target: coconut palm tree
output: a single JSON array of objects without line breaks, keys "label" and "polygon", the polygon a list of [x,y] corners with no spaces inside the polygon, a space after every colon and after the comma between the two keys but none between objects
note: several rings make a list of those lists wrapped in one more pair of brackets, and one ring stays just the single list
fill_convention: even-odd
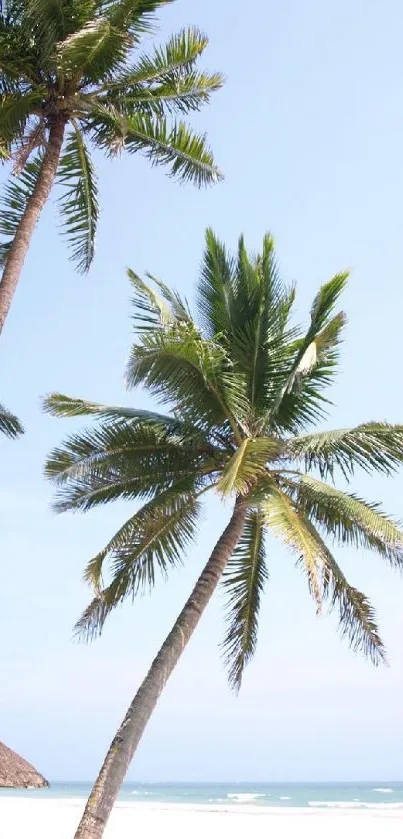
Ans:
[{"label": "coconut palm tree", "polygon": [[102,150],[107,156],[116,156],[124,149],[131,153],[142,152],[152,164],[167,164],[172,175],[200,186],[217,180],[221,177],[203,135],[195,133],[184,122],[173,119],[176,112],[183,115],[199,110],[222,84],[222,75],[198,71],[196,64],[208,42],[206,36],[193,27],[174,36],[167,44],[148,54],[135,55],[134,50],[152,25],[156,11],[171,0],[6,0],[0,4],[0,158],[13,161],[13,176],[6,189],[0,215],[0,262],[4,265],[0,288],[0,333],[9,311],[36,222],[56,179],[62,188],[59,204],[62,216],[62,231],[66,234],[77,268],[84,273],[89,269],[94,253],[94,242],[98,216],[97,180],[88,145]]},{"label": "coconut palm tree", "polygon": [[208,491],[222,499],[233,499],[231,516],[190,596],[152,664],[112,742],[76,833],[76,839],[99,839],[136,748],[163,689],[220,581],[227,592],[227,628],[223,647],[231,685],[239,690],[245,666],[256,649],[260,603],[268,574],[265,551],[266,533],[281,538],[307,577],[309,590],[319,608],[324,600],[338,611],[341,634],[347,637],[353,649],[367,654],[376,665],[386,654],[369,601],[346,578],[326,540],[376,552],[393,567],[403,567],[403,532],[378,506],[337,488],[333,481],[339,472],[348,481],[358,469],[390,475],[403,459],[403,427],[374,422],[334,431],[314,431],[329,405],[325,392],[334,377],[345,316],[334,309],[348,277],[341,273],[322,286],[312,304],[308,329],[302,332],[291,320],[295,291],[282,283],[277,272],[272,237],[266,235],[260,256],[249,258],[241,237],[237,257],[230,256],[209,230],[198,289],[198,318],[195,322],[185,301],[159,280],[145,282],[131,271],[137,335],[127,368],[128,386],[141,385],[171,409],[169,414],[100,405],[56,394],[46,400],[45,409],[56,416],[92,415],[98,421],[82,432],[74,434],[47,459],[46,474],[58,484],[57,511],[86,510],[119,499],[142,502],[104,548],[89,563],[84,574],[95,595],[77,624],[77,631],[88,639],[100,633],[110,612],[125,600],[153,587],[158,575],[166,576],[181,560],[197,531],[201,504]]},{"label": "coconut palm tree", "polygon": [[0,432],[11,438],[14,438],[22,434],[24,430],[20,422],[16,416],[11,413],[2,405],[0,405]]}]

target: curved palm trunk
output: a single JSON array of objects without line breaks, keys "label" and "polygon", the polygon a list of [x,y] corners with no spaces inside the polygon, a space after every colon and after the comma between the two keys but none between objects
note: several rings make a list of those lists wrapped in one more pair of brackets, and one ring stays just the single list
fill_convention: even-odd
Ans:
[{"label": "curved palm trunk", "polygon": [[7,257],[0,284],[0,335],[3,329],[18,283],[25,258],[35,226],[41,211],[47,200],[56,175],[63,141],[66,122],[66,117],[59,116],[55,118],[50,127],[48,143],[37,182],[23,214]]},{"label": "curved palm trunk", "polygon": [[134,754],[161,693],[194,631],[219,581],[231,555],[242,534],[246,511],[242,502],[238,499],[229,523],[217,543],[189,598],[153,662],[149,671],[132,702],[121,725],[112,742],[90,796],[74,839],[100,839],[103,835],[106,824],[116,798]]}]

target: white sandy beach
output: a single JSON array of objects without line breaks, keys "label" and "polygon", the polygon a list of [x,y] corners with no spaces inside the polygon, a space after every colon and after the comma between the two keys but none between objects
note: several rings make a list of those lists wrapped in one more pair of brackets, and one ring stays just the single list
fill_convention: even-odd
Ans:
[{"label": "white sandy beach", "polygon": [[[213,839],[229,835],[234,839],[244,839],[245,835],[252,835],[254,839],[286,839],[296,835],[301,839],[340,839],[341,832],[344,839],[351,839],[364,836],[368,839],[401,839],[403,832],[403,811],[394,809],[358,811],[352,809],[326,810],[271,810],[267,812],[254,812],[252,808],[222,812],[205,809],[166,807],[122,803],[115,807],[105,834],[105,839],[131,839],[139,834],[154,837],[164,836],[170,839],[188,839],[189,835],[196,839]],[[76,800],[34,801],[22,798],[1,797],[0,802],[0,836],[5,839],[72,839],[83,805]]]}]

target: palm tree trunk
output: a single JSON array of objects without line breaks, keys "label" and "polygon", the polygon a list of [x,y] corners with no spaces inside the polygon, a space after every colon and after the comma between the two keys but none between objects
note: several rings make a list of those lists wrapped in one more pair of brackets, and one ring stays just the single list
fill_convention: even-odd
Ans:
[{"label": "palm tree trunk", "polygon": [[39,176],[34,189],[23,214],[8,254],[0,284],[0,335],[3,329],[18,283],[25,258],[35,226],[41,211],[47,200],[55,178],[58,166],[64,135],[66,120],[65,116],[58,116],[51,122],[48,141]]},{"label": "palm tree trunk", "polygon": [[112,742],[89,798],[79,826],[74,839],[101,839],[112,808],[134,754],[161,693],[180,658],[214,592],[231,555],[242,534],[246,511],[245,507],[241,500],[237,500],[229,523],[217,543],[189,598],[153,662],[149,671],[132,702],[121,725]]}]

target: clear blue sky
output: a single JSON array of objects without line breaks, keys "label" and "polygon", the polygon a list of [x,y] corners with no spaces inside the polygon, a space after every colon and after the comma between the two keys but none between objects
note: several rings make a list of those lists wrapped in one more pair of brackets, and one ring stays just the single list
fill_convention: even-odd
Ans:
[{"label": "clear blue sky", "polygon": [[[258,0],[254,3],[179,0],[161,16],[161,39],[185,24],[197,24],[211,36],[205,66],[225,71],[228,83],[196,121],[205,128],[227,181],[204,193],[174,183],[139,157],[99,165],[102,214],[95,265],[86,279],[75,275],[57,231],[55,207],[49,205],[41,220],[1,344],[1,400],[23,419],[28,433],[20,442],[1,441],[0,489],[2,575],[0,593],[1,738],[32,760],[51,779],[91,779],[134,691],[190,589],[226,518],[216,500],[207,507],[204,526],[184,568],[148,597],[115,613],[101,640],[88,647],[72,643],[71,627],[89,597],[80,576],[85,562],[101,547],[128,512],[122,505],[83,516],[56,517],[48,510],[52,491],[41,478],[45,454],[73,425],[40,415],[40,396],[55,390],[106,402],[145,405],[142,393],[125,393],[122,376],[131,340],[126,266],[154,272],[192,298],[207,224],[233,247],[241,230],[254,250],[268,228],[274,233],[283,276],[298,283],[300,316],[305,315],[317,286],[338,270],[351,269],[352,277],[344,302],[350,321],[330,424],[338,427],[374,419],[403,422],[401,325],[403,289],[403,9],[400,0],[328,0]],[[303,578],[277,542],[269,543],[270,584],[263,602],[259,648],[238,700],[228,691],[217,645],[224,630],[219,596],[211,605],[162,698],[130,771],[129,779],[301,780],[403,778],[403,581],[365,552],[340,552],[339,558],[354,584],[364,589],[375,602],[389,654],[391,668],[377,670],[354,656],[336,634],[334,618],[317,618]],[[383,501],[387,510],[402,518],[403,475],[391,480],[358,476],[355,488],[367,497]]]}]

